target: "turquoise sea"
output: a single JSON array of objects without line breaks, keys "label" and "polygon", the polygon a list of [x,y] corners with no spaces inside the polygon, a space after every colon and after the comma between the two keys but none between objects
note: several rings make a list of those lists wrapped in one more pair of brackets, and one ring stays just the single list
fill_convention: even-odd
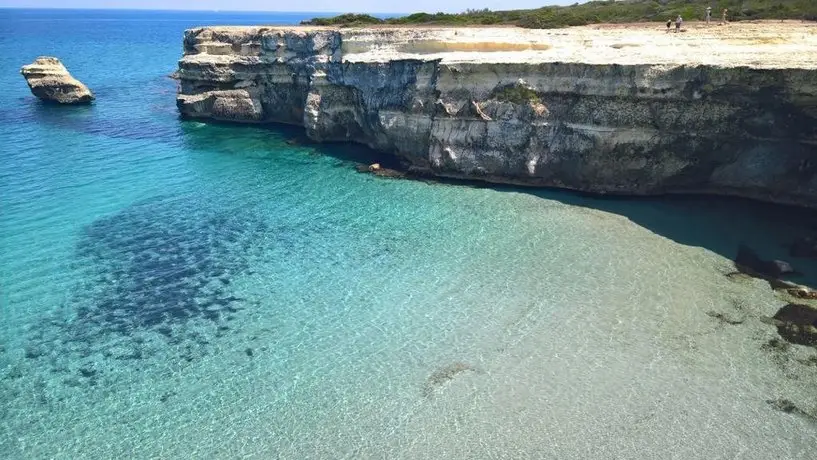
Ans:
[{"label": "turquoise sea", "polygon": [[[10,459],[469,458],[670,458],[817,459],[817,369],[814,349],[792,345],[783,351],[767,346],[778,338],[775,328],[761,321],[785,304],[762,280],[728,277],[739,241],[748,243],[765,257],[787,258],[787,245],[814,225],[813,217],[802,211],[746,201],[700,197],[641,199],[598,198],[558,191],[378,178],[356,172],[355,164],[379,160],[375,154],[355,145],[309,145],[294,128],[219,125],[180,120],[175,109],[173,73],[185,28],[210,24],[291,24],[315,14],[28,10],[0,10],[0,319],[0,458]],[[56,55],[98,95],[88,108],[42,105],[30,93],[18,69],[40,55]],[[803,273],[799,281],[817,284],[817,266],[805,259],[788,259]],[[790,400],[799,410],[780,411],[773,401]]]}]

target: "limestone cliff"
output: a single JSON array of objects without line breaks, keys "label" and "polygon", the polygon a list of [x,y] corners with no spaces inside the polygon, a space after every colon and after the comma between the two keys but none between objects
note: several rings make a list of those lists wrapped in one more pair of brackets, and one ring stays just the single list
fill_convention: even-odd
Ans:
[{"label": "limestone cliff", "polygon": [[312,140],[358,142],[399,157],[414,171],[444,176],[622,194],[705,193],[735,195],[815,207],[817,201],[817,60],[786,61],[783,55],[817,51],[814,40],[781,50],[755,45],[729,45],[708,55],[673,34],[635,38],[667,43],[667,49],[627,42],[634,34],[613,34],[501,29],[347,29],[247,27],[218,27],[187,30],[184,40],[184,56],[179,63],[180,89],[176,103],[186,117],[245,122],[275,122],[302,125]]},{"label": "limestone cliff", "polygon": [[83,104],[92,102],[94,97],[91,91],[82,83],[71,75],[59,59],[52,57],[39,57],[31,64],[22,67],[21,72],[34,95],[42,100],[64,104]]}]

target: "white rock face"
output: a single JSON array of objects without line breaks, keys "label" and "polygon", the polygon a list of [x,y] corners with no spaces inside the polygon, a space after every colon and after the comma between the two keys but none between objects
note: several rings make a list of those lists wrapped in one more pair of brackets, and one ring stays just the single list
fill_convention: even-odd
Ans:
[{"label": "white rock face", "polygon": [[666,42],[671,51],[623,43],[631,35],[595,32],[587,28],[547,31],[512,29],[333,29],[315,28],[216,27],[187,30],[185,37],[185,55],[179,62],[180,91],[176,102],[183,116],[235,121],[288,123],[303,126],[314,140],[358,142],[402,158],[409,169],[428,174],[530,185],[553,186],[601,193],[652,194],[685,192],[728,194],[817,207],[817,61],[783,60],[792,49],[817,52],[817,39],[785,48],[729,41],[715,54],[704,53],[683,34],[651,33],[653,42]]},{"label": "white rock face", "polygon": [[94,100],[94,95],[83,83],[72,77],[60,60],[54,57],[39,57],[31,64],[22,67],[21,71],[34,95],[42,100],[64,104],[80,104],[89,103]]}]

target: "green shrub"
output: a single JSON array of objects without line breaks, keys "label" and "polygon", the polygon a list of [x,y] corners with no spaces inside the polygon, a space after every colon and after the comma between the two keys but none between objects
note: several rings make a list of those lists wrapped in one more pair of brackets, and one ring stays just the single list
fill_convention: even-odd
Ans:
[{"label": "green shrub", "polygon": [[469,10],[459,14],[443,13],[415,13],[407,16],[384,19],[362,14],[345,14],[330,18],[315,18],[301,23],[307,25],[348,26],[386,24],[413,25],[418,24],[453,25],[515,25],[528,28],[554,28],[601,23],[618,23],[652,21],[664,22],[680,14],[685,20],[704,20],[706,6],[712,6],[712,19],[719,22],[722,9],[729,8],[728,21],[767,19],[788,19],[817,20],[817,0],[660,0],[640,0],[624,2],[609,0],[598,0],[564,7],[551,6],[527,10],[492,11],[488,10]]},{"label": "green shrub", "polygon": [[382,19],[366,14],[357,14],[349,13],[333,17],[325,18],[313,18],[309,20],[300,22],[303,25],[330,26],[366,25],[371,24],[380,24],[384,22]]},{"label": "green shrub", "polygon": [[522,104],[530,102],[539,102],[540,99],[537,93],[532,89],[520,84],[514,84],[512,85],[504,86],[494,91],[493,96],[496,99],[500,101],[511,102],[517,104]]}]

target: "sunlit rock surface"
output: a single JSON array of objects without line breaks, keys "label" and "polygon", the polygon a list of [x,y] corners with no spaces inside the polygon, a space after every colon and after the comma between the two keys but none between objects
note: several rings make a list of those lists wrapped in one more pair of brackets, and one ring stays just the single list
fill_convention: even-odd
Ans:
[{"label": "sunlit rock surface", "polygon": [[59,59],[54,57],[39,57],[31,64],[22,67],[21,72],[34,95],[45,101],[63,104],[86,104],[94,100],[94,96],[87,86],[73,77]]}]

